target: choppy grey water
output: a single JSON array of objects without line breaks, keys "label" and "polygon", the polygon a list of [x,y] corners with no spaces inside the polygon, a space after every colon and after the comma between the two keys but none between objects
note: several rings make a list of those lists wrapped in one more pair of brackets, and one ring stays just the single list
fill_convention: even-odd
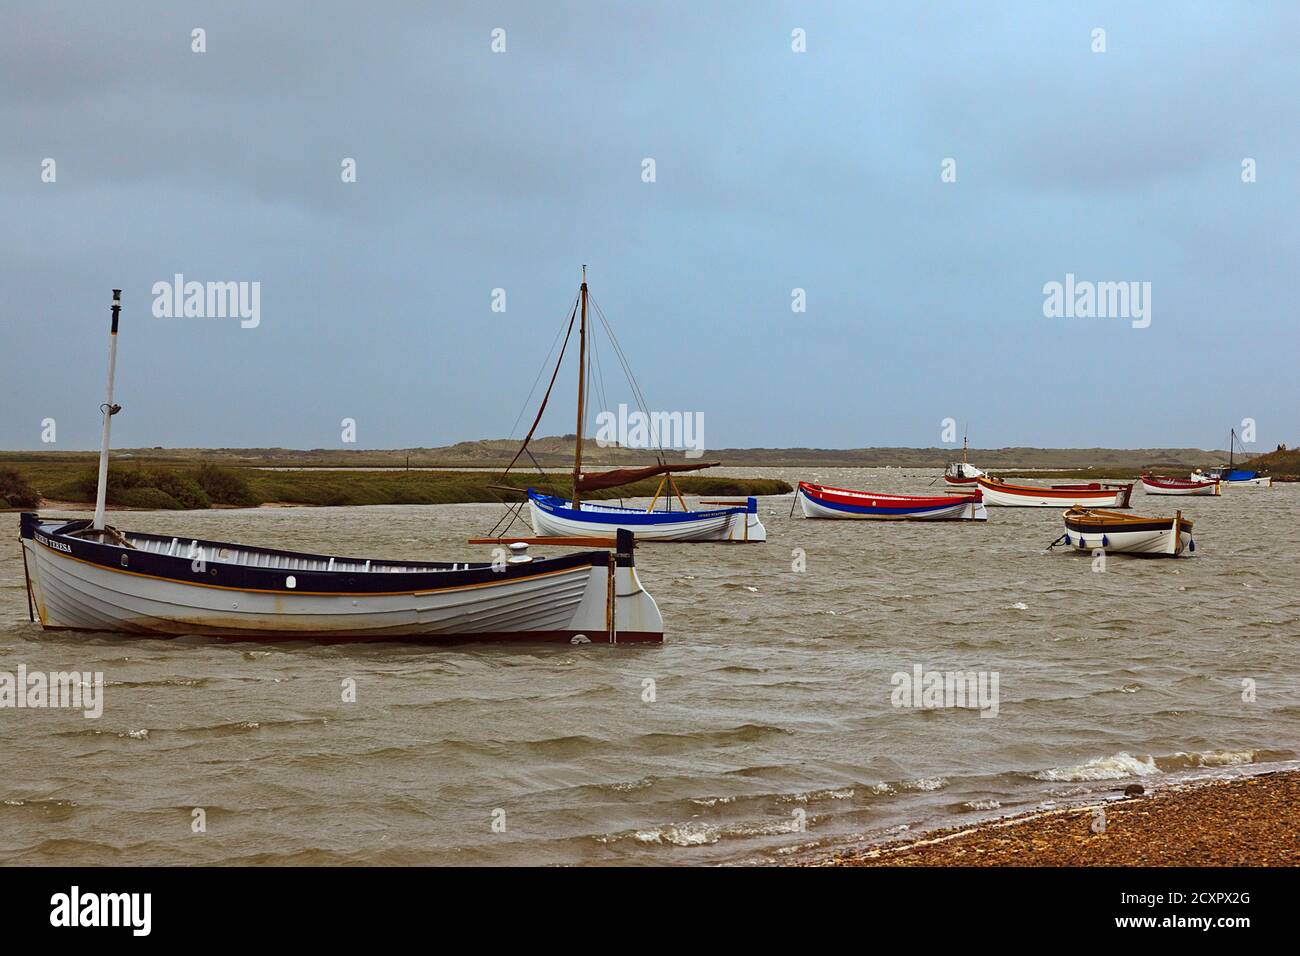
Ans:
[{"label": "choppy grey water", "polygon": [[[1149,786],[1197,775],[1251,772],[1294,761],[1300,736],[1300,485],[1230,490],[1221,498],[1151,498],[1135,493],[1136,513],[1162,514],[1179,507],[1196,522],[1197,554],[1173,561],[1110,558],[1101,573],[1088,555],[1043,550],[1062,530],[1058,510],[991,508],[987,524],[831,522],[789,518],[790,497],[762,500],[767,545],[660,545],[638,550],[639,574],[661,606],[668,633],[663,647],[351,646],[248,645],[184,638],[166,641],[43,631],[27,620],[15,513],[0,519],[0,669],[103,671],[107,685],[101,719],[67,711],[0,709],[0,853],[10,863],[695,864],[792,860],[845,845],[1071,800],[1136,779]],[[487,530],[501,513],[497,505],[133,513],[117,523],[142,530],[365,556],[486,560],[464,540]],[[894,707],[891,676],[921,668],[999,672],[999,712]],[[925,493],[933,474],[892,469],[732,470],[850,487]],[[355,679],[357,702],[343,703],[342,684]],[[206,832],[194,832],[195,807],[205,810]],[[806,571],[792,570],[797,548],[806,556]]]}]

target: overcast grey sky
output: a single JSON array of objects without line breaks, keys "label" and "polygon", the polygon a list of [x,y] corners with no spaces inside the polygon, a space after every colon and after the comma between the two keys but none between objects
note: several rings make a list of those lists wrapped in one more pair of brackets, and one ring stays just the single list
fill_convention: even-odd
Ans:
[{"label": "overcast grey sky", "polygon": [[[507,435],[575,294],[582,262],[653,409],[703,411],[708,446],[936,446],[944,417],[971,423],[974,446],[1222,446],[1229,426],[1254,417],[1261,449],[1299,440],[1300,5],[1289,1],[1222,3],[71,3],[7,4],[0,16],[0,448],[41,448],[42,419],[55,418],[59,449],[97,447],[110,287],[125,289],[114,445],[340,447],[340,419],[355,418],[360,447],[401,447]],[[178,273],[191,280],[261,282],[260,325],[241,329],[238,319],[154,317],[152,286]],[[1043,286],[1073,272],[1079,280],[1151,282],[1150,327],[1119,318],[1045,318]],[[571,373],[541,432],[574,430]],[[624,398],[609,350],[601,354],[611,405]],[[356,159],[357,182],[342,182],[341,162]],[[506,290],[506,312],[491,312],[493,288]],[[806,289],[807,312],[791,311],[794,288]],[[206,30],[206,53],[192,52],[193,29]],[[956,182],[940,181],[945,158],[956,160]],[[505,29],[506,52],[491,51],[493,29]],[[791,50],[794,29],[806,30],[806,53]],[[1242,182],[1244,159],[1254,159],[1257,182]],[[55,159],[56,181],[41,181],[45,159]],[[643,159],[655,160],[655,182],[643,182]]]}]

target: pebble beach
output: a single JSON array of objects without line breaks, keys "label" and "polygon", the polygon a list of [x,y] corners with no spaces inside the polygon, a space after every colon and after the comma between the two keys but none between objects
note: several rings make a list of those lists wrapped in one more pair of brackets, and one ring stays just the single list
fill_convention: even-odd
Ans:
[{"label": "pebble beach", "polygon": [[1205,782],[1114,799],[1069,809],[1011,817],[970,827],[939,830],[909,841],[898,841],[863,851],[842,853],[807,864],[817,866],[1300,866],[1300,772],[1288,771],[1233,780]]}]

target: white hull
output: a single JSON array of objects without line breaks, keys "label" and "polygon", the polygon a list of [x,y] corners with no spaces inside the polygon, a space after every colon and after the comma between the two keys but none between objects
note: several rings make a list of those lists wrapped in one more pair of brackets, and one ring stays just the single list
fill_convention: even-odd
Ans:
[{"label": "white hull", "polygon": [[1175,556],[1182,553],[1190,544],[1192,537],[1189,532],[1181,532],[1176,540],[1172,526],[1168,529],[1155,531],[1117,531],[1113,530],[1080,532],[1067,530],[1068,544],[1081,551],[1103,550],[1107,552],[1143,555],[1156,555]]},{"label": "white hull", "polygon": [[1044,494],[1040,496],[1013,492],[998,489],[996,485],[982,484],[983,497],[988,505],[1015,507],[1036,507],[1067,508],[1073,506],[1093,508],[1126,507],[1128,494],[1122,489],[1117,489],[1112,493],[1101,495],[1093,493],[1081,494],[1077,496]]},{"label": "white hull", "polygon": [[851,520],[884,520],[907,521],[946,520],[971,520],[982,521],[987,520],[987,511],[982,501],[971,499],[970,501],[923,513],[904,515],[890,515],[855,513],[828,507],[799,491],[797,492],[804,517],[809,518]]},{"label": "white hull", "polygon": [[[1240,480],[1235,480],[1221,479],[1221,485],[1225,487],[1272,487],[1273,481],[1272,476],[1260,476],[1255,478]],[[1207,480],[1204,474],[1194,472],[1189,476],[1190,480],[1199,481]]]},{"label": "white hull", "polygon": [[[579,566],[516,579],[425,592],[324,594],[286,590],[271,592],[204,585],[134,573],[81,560],[30,539],[22,539],[34,604],[43,627],[165,636],[195,634],[251,639],[377,640],[398,638],[560,640],[617,642],[619,633],[662,635],[662,621],[655,601],[642,587],[634,567]],[[615,589],[614,601],[609,594],[611,579]]]},{"label": "white hull", "polygon": [[1142,484],[1146,494],[1151,495],[1184,496],[1216,496],[1220,494],[1220,483],[1210,483],[1194,488],[1170,488],[1149,484],[1144,480]]},{"label": "white hull", "polygon": [[[704,517],[690,518],[693,512],[675,513],[683,516],[682,520],[662,523],[637,523],[635,519],[648,513],[641,510],[583,502],[580,511],[589,515],[598,515],[601,520],[578,520],[549,510],[530,500],[529,504],[532,526],[536,534],[548,536],[589,536],[595,534],[613,535],[618,528],[634,531],[637,542],[702,542],[707,541],[766,542],[766,529],[756,514],[738,510],[718,513],[703,513]],[[624,515],[629,519],[627,524],[618,521]]]}]

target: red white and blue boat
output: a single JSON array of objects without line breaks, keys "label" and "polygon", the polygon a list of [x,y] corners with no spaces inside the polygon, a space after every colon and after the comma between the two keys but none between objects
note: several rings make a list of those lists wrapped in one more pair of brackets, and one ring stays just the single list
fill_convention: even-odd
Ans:
[{"label": "red white and blue boat", "polygon": [[987,513],[979,490],[972,494],[933,496],[898,495],[838,488],[800,481],[796,494],[806,518],[878,520],[987,520]]},{"label": "red white and blue boat", "polygon": [[1198,480],[1143,474],[1141,478],[1144,490],[1148,495],[1207,496],[1217,496],[1221,494],[1220,481],[1216,479]]}]

